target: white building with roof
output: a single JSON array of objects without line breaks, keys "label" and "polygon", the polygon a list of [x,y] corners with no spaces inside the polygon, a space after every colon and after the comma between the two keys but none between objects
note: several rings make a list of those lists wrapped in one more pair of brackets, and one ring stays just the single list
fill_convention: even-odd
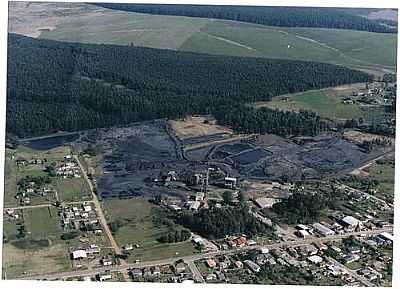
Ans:
[{"label": "white building with roof", "polygon": [[310,237],[310,233],[308,231],[304,230],[298,230],[297,232],[298,236],[304,239],[308,237]]},{"label": "white building with roof", "polygon": [[361,221],[357,219],[352,216],[346,216],[341,220],[344,225],[349,228],[354,229],[358,226],[362,225],[361,224]]},{"label": "white building with roof", "polygon": [[311,263],[316,264],[316,265],[321,263],[323,260],[323,258],[317,255],[313,255],[307,258]]},{"label": "white building with roof", "polygon": [[383,232],[379,234],[379,238],[380,237],[386,240],[393,242],[393,235],[389,234],[391,233],[385,232]]},{"label": "white building with roof", "polygon": [[200,207],[201,203],[198,201],[193,201],[195,202],[191,203],[189,208],[190,210],[194,210],[197,211]]},{"label": "white building with roof", "polygon": [[225,187],[230,188],[232,189],[236,187],[237,183],[237,178],[233,177],[225,177]]},{"label": "white building with roof", "polygon": [[247,265],[250,269],[252,271],[257,273],[258,272],[261,270],[261,267],[252,261],[250,260],[245,260],[243,263]]},{"label": "white building with roof", "polygon": [[315,230],[316,231],[320,234],[324,236],[331,236],[335,234],[335,232],[327,227],[319,223],[315,223],[312,225]]},{"label": "white building with roof", "polygon": [[85,250],[76,250],[72,252],[72,258],[75,260],[80,259],[87,258],[87,254]]}]

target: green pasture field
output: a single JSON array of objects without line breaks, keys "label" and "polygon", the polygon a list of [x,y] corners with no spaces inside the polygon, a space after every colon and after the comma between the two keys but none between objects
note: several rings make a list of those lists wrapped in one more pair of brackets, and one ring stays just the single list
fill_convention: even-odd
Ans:
[{"label": "green pasture field", "polygon": [[183,256],[193,254],[197,252],[194,248],[190,241],[176,243],[166,244],[156,241],[162,234],[166,233],[166,228],[158,227],[153,224],[151,212],[154,205],[148,202],[148,200],[143,198],[135,198],[127,200],[110,200],[104,201],[104,209],[110,222],[121,220],[123,224],[114,235],[118,244],[122,247],[127,244],[139,244],[140,248],[135,248],[131,253],[129,257],[130,261],[139,260],[154,260],[178,256]]},{"label": "green pasture field", "polygon": [[[21,239],[16,239],[17,227],[14,223],[5,222],[4,231],[9,237],[9,242],[5,243],[3,247],[3,267],[5,278],[9,279],[17,277],[22,277],[26,275],[65,271],[71,269],[68,247],[67,243],[61,240],[60,236],[62,232],[59,221],[56,207],[44,207],[39,208],[24,209],[23,213],[24,217],[24,224],[26,232],[25,238]],[[30,242],[40,241],[44,242],[49,241],[46,245],[38,245],[30,247]],[[26,245],[17,245],[18,241],[20,243],[26,242]]]},{"label": "green pasture field", "polygon": [[213,21],[204,26],[201,31],[195,33],[181,46],[181,50],[204,53],[241,56],[275,58],[323,62],[348,66],[348,67],[366,70],[380,75],[385,72],[394,70],[396,63],[397,34],[385,34],[351,30],[308,28],[293,28],[275,27],[228,21]]},{"label": "green pasture field", "polygon": [[329,90],[318,90],[316,91],[311,91],[280,97],[273,98],[272,101],[255,103],[255,107],[266,107],[288,111],[310,110],[315,112],[324,118],[340,120],[355,118],[354,119],[364,118],[366,120],[374,120],[380,118],[382,114],[382,109],[378,107],[364,107],[357,104],[346,104],[342,103],[342,98],[338,95]]},{"label": "green pasture field", "polygon": [[[105,235],[90,235],[86,237],[81,236],[71,240],[62,240],[60,235],[64,234],[59,222],[59,218],[57,208],[53,207],[37,207],[39,208],[23,209],[23,224],[26,230],[26,234],[25,238],[17,239],[18,227],[15,223],[8,221],[4,222],[4,232],[7,236],[8,242],[3,245],[3,270],[5,278],[9,279],[26,276],[40,274],[67,271],[71,271],[70,250],[78,248],[84,248],[92,244],[109,247],[109,241]],[[38,241],[45,242],[41,244],[31,245]]]},{"label": "green pasture field", "polygon": [[[17,149],[13,150],[9,149],[6,150],[5,179],[5,207],[10,207],[19,205],[18,201],[15,197],[17,189],[17,183],[23,178],[27,176],[46,176],[49,174],[44,171],[46,165],[28,165],[17,168],[16,163],[16,159],[24,159],[28,161],[35,158],[42,159],[47,159],[47,164],[50,164],[54,162],[58,165],[63,161],[65,155],[70,154],[70,148],[67,146],[62,146],[46,151],[36,150],[20,145]],[[57,192],[59,200],[66,202],[91,200],[91,196],[89,188],[83,177],[79,178],[70,178],[64,179],[60,177],[52,177],[49,186],[55,188]],[[35,196],[31,198],[31,204],[34,205],[46,203],[51,203],[56,201],[56,197],[53,193],[46,196]]]},{"label": "green pasture field", "polygon": [[7,207],[11,207],[16,206],[18,205],[18,201],[15,197],[17,189],[16,165],[14,158],[13,160],[14,152],[14,150],[6,149],[5,158],[4,181],[4,206]]},{"label": "green pasture field", "polygon": [[334,29],[323,29],[291,28],[284,30],[290,33],[317,41],[338,50],[346,56],[346,58],[353,62],[358,62],[361,64],[386,66],[389,68],[393,68],[396,64],[397,35],[395,34],[375,33],[363,31]]},{"label": "green pasture field", "polygon": [[60,243],[52,245],[51,246],[39,249],[20,249],[9,243],[3,244],[3,277],[6,279],[14,279],[20,277],[26,277],[32,275],[53,273],[71,270],[71,265],[68,251],[66,249],[65,245]]},{"label": "green pasture field", "polygon": [[375,179],[379,181],[379,186],[378,184],[376,196],[393,203],[394,197],[394,183],[395,171],[394,164],[386,163],[380,164],[376,163],[368,168],[369,178]]},{"label": "green pasture field", "polygon": [[87,183],[83,177],[78,178],[67,178],[65,179],[61,178],[57,178],[53,181],[56,190],[57,190],[59,198],[60,199],[65,202],[84,201],[91,200],[91,195],[89,187]]},{"label": "green pasture field", "polygon": [[100,13],[89,16],[84,16],[77,18],[72,18],[72,20],[59,25],[54,30],[41,32],[40,38],[50,39],[64,41],[90,43],[107,44],[130,45],[167,49],[172,49],[177,50],[191,34],[198,30],[210,20],[206,19],[157,15],[149,15],[140,13],[112,11],[108,10],[105,14]]},{"label": "green pasture field", "polygon": [[147,47],[188,51],[202,53],[222,55],[276,58],[323,62],[342,65],[367,71],[380,75],[386,72],[395,70],[396,60],[397,35],[351,30],[315,28],[297,28],[273,27],[242,22],[179,16],[154,15],[105,9],[106,13],[94,13],[77,17],[56,25],[55,29],[43,30],[39,37],[49,39],[75,42],[142,46]]},{"label": "green pasture field", "polygon": [[42,208],[24,209],[24,221],[26,229],[28,238],[36,240],[45,239],[58,240],[62,230],[59,221],[57,208],[53,207],[46,207]]}]

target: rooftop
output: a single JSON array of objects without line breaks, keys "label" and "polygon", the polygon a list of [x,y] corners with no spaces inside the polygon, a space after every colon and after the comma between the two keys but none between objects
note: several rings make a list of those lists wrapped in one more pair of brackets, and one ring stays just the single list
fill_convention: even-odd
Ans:
[{"label": "rooftop", "polygon": [[347,216],[343,218],[342,221],[343,222],[348,225],[351,226],[357,226],[360,222],[361,221],[351,216]]}]

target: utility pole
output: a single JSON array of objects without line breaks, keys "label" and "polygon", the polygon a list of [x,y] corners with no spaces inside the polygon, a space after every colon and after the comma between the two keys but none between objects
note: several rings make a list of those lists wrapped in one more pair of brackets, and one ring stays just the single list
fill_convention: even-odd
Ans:
[{"label": "utility pole", "polygon": [[207,195],[208,186],[209,178],[209,168],[207,168],[206,171],[206,175],[204,179],[203,180],[203,188],[202,190],[205,196],[206,199]]}]

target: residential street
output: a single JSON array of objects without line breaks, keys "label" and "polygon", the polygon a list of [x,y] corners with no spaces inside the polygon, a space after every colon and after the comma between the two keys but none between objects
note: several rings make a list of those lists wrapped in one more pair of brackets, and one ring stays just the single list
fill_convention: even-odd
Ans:
[{"label": "residential street", "polygon": [[283,247],[295,247],[314,243],[315,242],[323,242],[340,240],[352,236],[358,236],[364,234],[372,236],[377,235],[383,232],[392,232],[392,228],[388,229],[378,229],[366,231],[354,232],[325,237],[315,237],[293,241],[280,242],[269,245],[260,245],[250,246],[215,252],[204,253],[182,257],[176,257],[153,261],[134,263],[126,263],[105,268],[98,268],[90,270],[75,271],[69,272],[63,272],[52,274],[47,274],[23,277],[18,279],[22,279],[52,280],[69,278],[74,277],[92,276],[96,274],[104,272],[106,270],[110,270],[110,272],[115,272],[122,271],[126,273],[129,269],[163,265],[170,264],[182,259],[187,263],[189,263],[206,258],[209,258],[221,255],[229,255],[244,251],[266,248],[271,249]]}]

